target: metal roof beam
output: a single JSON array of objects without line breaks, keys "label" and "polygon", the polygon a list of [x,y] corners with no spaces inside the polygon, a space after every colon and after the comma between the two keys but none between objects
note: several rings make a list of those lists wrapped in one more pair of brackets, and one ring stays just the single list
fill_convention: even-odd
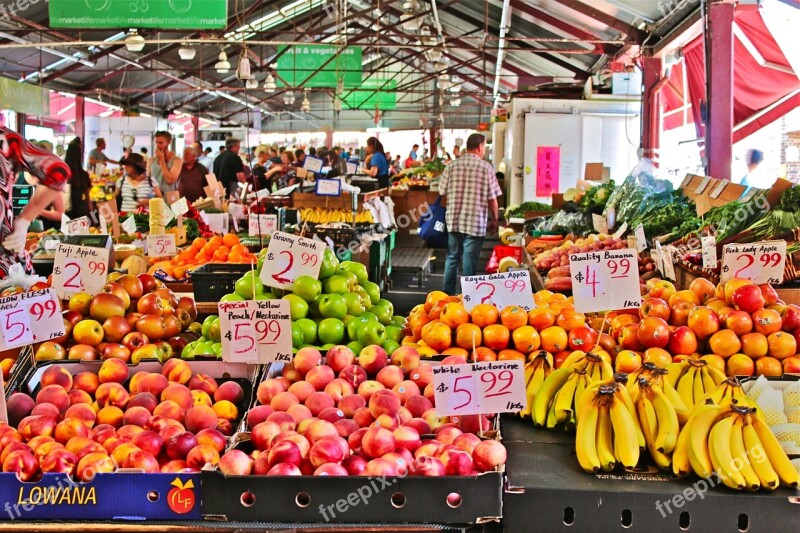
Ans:
[{"label": "metal roof beam", "polygon": [[641,44],[646,38],[648,33],[633,26],[603,11],[593,7],[579,0],[554,0],[564,6],[603,23],[628,36],[634,39],[637,44]]}]

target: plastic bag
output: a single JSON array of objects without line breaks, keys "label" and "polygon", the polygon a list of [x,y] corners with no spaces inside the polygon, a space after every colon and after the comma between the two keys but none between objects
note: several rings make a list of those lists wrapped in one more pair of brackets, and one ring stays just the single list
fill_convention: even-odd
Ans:
[{"label": "plastic bag", "polygon": [[550,232],[555,232],[565,234],[573,233],[574,234],[582,234],[592,230],[591,218],[579,212],[572,212],[560,211],[553,215],[537,219],[536,222],[531,229],[535,231]]},{"label": "plastic bag", "polygon": [[437,248],[448,248],[448,233],[445,220],[446,214],[446,208],[441,206],[441,196],[439,196],[433,204],[429,207],[429,211],[421,218],[419,225],[419,236],[431,246]]},{"label": "plastic bag", "polygon": [[21,264],[15,263],[9,269],[8,276],[0,280],[0,291],[10,287],[19,286],[23,288],[27,291],[34,284],[38,282],[46,282],[46,278],[38,275],[28,275]]},{"label": "plastic bag", "polygon": [[604,216],[608,215],[610,209],[614,209],[617,223],[630,220],[646,203],[647,198],[657,194],[674,190],[670,180],[658,179],[658,170],[650,159],[641,158],[631,171],[623,183],[612,192],[604,210]]}]

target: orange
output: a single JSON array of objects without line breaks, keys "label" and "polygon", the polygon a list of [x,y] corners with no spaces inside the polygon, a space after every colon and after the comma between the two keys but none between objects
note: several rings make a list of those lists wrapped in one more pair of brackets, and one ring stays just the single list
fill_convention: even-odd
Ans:
[{"label": "orange", "polygon": [[226,251],[225,253],[222,249],[218,249],[220,250],[215,251],[213,257],[216,260],[224,262],[227,261],[228,255]]},{"label": "orange", "polygon": [[477,362],[496,361],[498,356],[494,351],[486,347],[481,346],[476,348],[475,353],[475,357]]},{"label": "orange", "polygon": [[535,308],[528,312],[528,324],[540,331],[541,331],[551,326],[555,325],[556,315],[548,308],[541,307],[539,308]]},{"label": "orange", "polygon": [[556,326],[552,326],[547,328],[546,328],[540,332],[541,342],[541,348],[553,354],[566,350],[568,339],[568,334],[563,328]]},{"label": "orange", "polygon": [[184,279],[186,276],[186,268],[182,267],[175,267],[174,272],[176,279]]},{"label": "orange", "polygon": [[427,314],[419,314],[414,317],[410,317],[409,322],[412,331],[412,335],[417,339],[421,339],[422,331],[423,327],[431,321]]},{"label": "orange", "polygon": [[482,342],[482,329],[475,324],[466,323],[459,325],[456,329],[456,337],[455,342],[457,346],[471,351],[474,345],[476,347],[481,346]]},{"label": "orange", "polygon": [[440,320],[454,330],[462,324],[467,324],[470,320],[470,315],[464,307],[462,303],[458,302],[449,302],[443,306],[440,315]]},{"label": "orange", "polygon": [[470,353],[468,350],[458,347],[451,347],[442,351],[441,354],[450,356],[451,355],[462,357],[469,360],[471,357]]},{"label": "orange", "polygon": [[700,303],[703,303],[715,296],[715,285],[707,279],[699,277],[691,282],[689,289],[696,294],[699,299]]},{"label": "orange", "polygon": [[214,236],[209,240],[209,244],[213,245],[216,249],[224,244],[224,239],[220,236]]},{"label": "orange", "polygon": [[228,261],[231,262],[238,263],[242,261],[243,257],[239,251],[235,251],[233,249],[228,255]]},{"label": "orange", "polygon": [[236,234],[232,233],[227,233],[223,238],[223,242],[226,246],[230,247],[236,245],[240,243],[239,237]]},{"label": "orange", "polygon": [[520,327],[525,326],[528,322],[528,318],[527,313],[524,308],[517,306],[510,306],[503,309],[500,314],[501,323],[511,331],[513,331]]},{"label": "orange", "polygon": [[769,350],[768,340],[766,336],[760,333],[752,332],[741,336],[740,340],[742,344],[742,352],[747,355],[753,358],[758,358],[766,356]]},{"label": "orange", "polygon": [[249,250],[248,250],[247,246],[240,244],[236,244],[232,246],[231,247],[231,251],[235,251],[239,252],[242,256],[249,254]]},{"label": "orange", "polygon": [[479,327],[483,328],[497,323],[499,316],[499,312],[496,307],[490,304],[478,304],[472,308],[470,313],[472,321],[475,324]]},{"label": "orange", "polygon": [[516,350],[510,349],[506,349],[499,352],[497,359],[500,360],[518,360],[525,361],[526,359],[526,355]]},{"label": "orange", "polygon": [[642,359],[643,363],[650,362],[655,364],[661,368],[666,368],[672,361],[672,357],[669,352],[661,348],[654,347],[652,348],[648,348],[644,353]]},{"label": "orange", "polygon": [[767,337],[768,343],[768,355],[781,360],[787,357],[794,356],[797,350],[797,342],[792,334],[780,331],[771,334]]},{"label": "orange", "polygon": [[571,309],[562,309],[556,319],[556,325],[562,328],[566,331],[569,331],[580,326],[585,325],[586,321],[585,315],[581,313],[578,313]]},{"label": "orange", "polygon": [[745,354],[737,353],[728,358],[726,362],[726,375],[731,376],[752,376],[755,371],[755,365],[753,360]]},{"label": "orange", "polygon": [[527,354],[540,348],[541,343],[541,339],[535,328],[529,325],[525,325],[516,329],[512,333],[512,338],[515,349],[523,353]]},{"label": "orange", "polygon": [[193,239],[192,246],[195,248],[200,249],[206,245],[207,244],[207,240],[201,237],[200,237]]},{"label": "orange", "polygon": [[755,375],[762,375],[770,377],[780,377],[783,372],[782,364],[779,360],[772,357],[762,357],[755,360]]},{"label": "orange", "polygon": [[452,329],[440,321],[433,321],[422,327],[422,339],[427,345],[438,353],[442,353],[442,351],[450,347],[452,343]]},{"label": "orange", "polygon": [[738,337],[733,331],[725,329],[718,331],[711,336],[708,342],[709,349],[715,354],[720,356],[726,358],[740,351],[741,347],[741,343]]},{"label": "orange", "polygon": [[780,331],[782,326],[782,319],[780,314],[776,311],[769,309],[761,309],[751,314],[753,321],[755,331],[766,335]]},{"label": "orange", "polygon": [[429,313],[436,303],[440,300],[449,296],[441,291],[431,291],[427,296],[424,306],[424,310]]},{"label": "orange", "polygon": [[483,342],[486,347],[495,350],[500,350],[505,349],[508,345],[510,337],[509,329],[505,326],[500,324],[493,324],[485,327],[483,330]]},{"label": "orange", "polygon": [[708,365],[713,367],[724,373],[725,371],[725,359],[717,355],[713,354],[709,354],[701,357],[700,359],[706,361]]}]

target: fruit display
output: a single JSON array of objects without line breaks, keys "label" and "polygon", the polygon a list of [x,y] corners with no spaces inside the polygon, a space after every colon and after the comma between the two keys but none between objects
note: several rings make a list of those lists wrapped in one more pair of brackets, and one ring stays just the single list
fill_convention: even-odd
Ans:
[{"label": "fruit display", "polygon": [[118,468],[135,468],[147,472],[196,472],[208,464],[215,465],[228,444],[225,438],[233,434],[242,416],[246,398],[245,389],[235,380],[218,381],[209,375],[193,372],[188,363],[173,358],[154,372],[138,371],[131,376],[129,366],[119,359],[107,359],[96,371],[85,370],[72,374],[68,365],[52,364],[42,372],[35,394],[13,393],[8,400],[9,423],[0,425],[3,447],[3,472],[16,472],[21,481],[34,481],[47,472],[65,473],[77,480],[88,481],[96,474],[113,472]]},{"label": "fruit display", "polygon": [[371,224],[375,223],[374,217],[370,211],[365,209],[357,213],[353,221],[353,212],[342,209],[318,208],[305,208],[299,210],[303,221],[310,224],[353,223]]},{"label": "fruit display", "polygon": [[[775,435],[784,451],[789,455],[800,456],[800,381],[775,384],[762,376],[748,384],[746,395],[752,406],[760,408],[763,415],[763,419]],[[772,385],[786,385],[781,389],[776,388]]]},{"label": "fruit display", "polygon": [[248,247],[240,243],[240,239],[235,233],[229,233],[223,236],[214,236],[207,239],[200,237],[193,240],[191,244],[183,249],[173,258],[166,261],[152,260],[148,272],[152,274],[160,270],[175,279],[180,280],[188,278],[188,273],[193,269],[208,263],[227,263],[254,264],[258,262],[257,256],[249,251]]},{"label": "fruit display", "polygon": [[[472,415],[450,418],[437,415],[434,408],[433,371],[429,363],[420,361],[420,354],[410,346],[399,347],[391,357],[378,345],[368,345],[358,353],[341,344],[330,349],[325,356],[313,347],[301,348],[293,361],[259,384],[256,393],[258,404],[247,415],[252,451],[249,455],[240,449],[229,450],[219,459],[218,468],[225,475],[314,476],[443,476],[447,475],[470,476],[497,469],[506,462],[506,449],[498,440],[481,438],[476,434],[492,427],[486,415]],[[465,363],[460,357],[441,364]]]},{"label": "fruit display", "polygon": [[188,343],[199,338],[200,324],[195,321],[198,315],[195,301],[189,297],[178,297],[152,276],[148,274],[139,275],[112,273],[108,277],[102,292],[93,296],[86,293],[79,293],[72,296],[62,312],[66,334],[62,337],[33,346],[36,361],[63,360],[67,359],[82,360],[118,359],[135,364],[144,359],[157,359],[163,362],[180,354]]}]

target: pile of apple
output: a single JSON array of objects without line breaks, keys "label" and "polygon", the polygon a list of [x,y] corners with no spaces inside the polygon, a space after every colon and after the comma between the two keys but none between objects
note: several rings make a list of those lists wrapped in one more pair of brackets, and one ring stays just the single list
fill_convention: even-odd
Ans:
[{"label": "pile of apple", "polygon": [[193,472],[217,463],[226,446],[226,436],[233,433],[244,399],[243,388],[233,380],[218,384],[214,378],[203,374],[194,374],[187,363],[178,359],[167,361],[160,373],[138,372],[129,378],[129,367],[119,359],[107,359],[96,372],[84,371],[73,376],[63,365],[53,364],[41,374],[41,387],[34,398],[22,393],[14,393],[8,400],[9,424],[0,424],[0,456],[3,472],[16,472],[21,481],[34,481],[46,472],[65,473],[78,480],[89,481],[98,473],[114,472],[118,468],[133,468],[149,472]]},{"label": "pile of apple", "polygon": [[[229,450],[221,458],[217,467],[225,475],[253,475],[380,476],[415,475],[419,476],[474,475],[495,469],[506,462],[506,447],[494,440],[483,440],[475,434],[490,429],[490,422],[483,414],[449,418],[437,416],[434,406],[432,365],[420,361],[420,354],[411,346],[401,346],[389,357],[382,347],[373,345],[363,348],[357,356],[346,346],[337,346],[327,351],[324,365],[321,353],[312,347],[300,348],[292,364],[285,365],[280,376],[267,379],[258,385],[257,394],[259,404],[248,412],[247,418],[253,450],[249,455],[240,449]],[[441,364],[464,364],[464,358],[453,356]]]},{"label": "pile of apple", "polygon": [[35,356],[38,361],[71,359],[82,360],[94,360],[114,358],[135,364],[144,359],[158,359],[163,362],[180,354],[188,343],[198,338],[201,326],[195,322],[198,314],[194,299],[187,297],[177,298],[173,292],[149,274],[135,275],[112,273],[101,293],[93,296],[87,293],[79,293],[71,297],[63,316],[66,335],[57,339],[43,343],[35,348]]}]

